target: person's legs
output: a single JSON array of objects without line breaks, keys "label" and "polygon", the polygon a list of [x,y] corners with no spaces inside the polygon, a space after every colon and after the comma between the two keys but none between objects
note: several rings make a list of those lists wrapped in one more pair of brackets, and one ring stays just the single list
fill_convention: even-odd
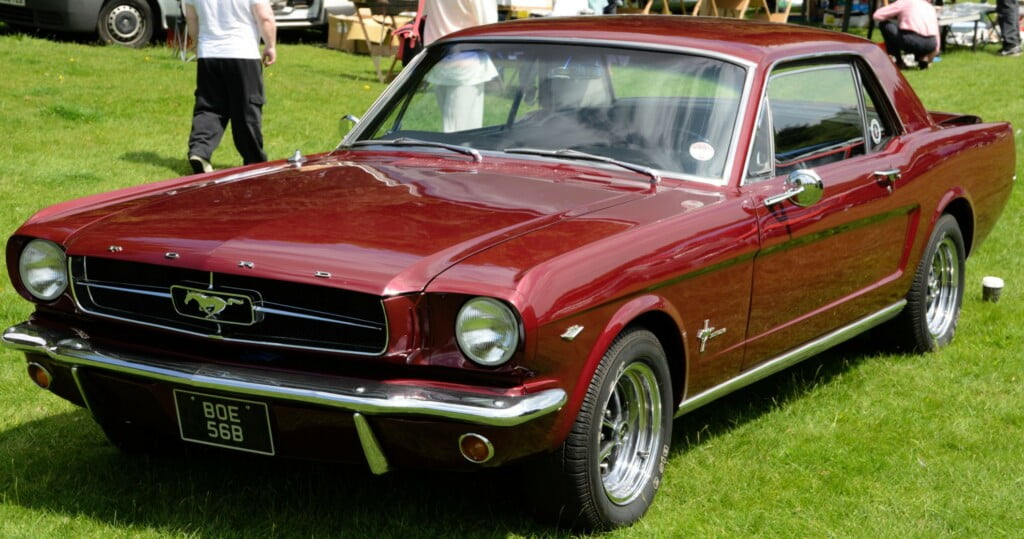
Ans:
[{"label": "person's legs", "polygon": [[452,132],[478,128],[482,126],[484,97],[484,83],[473,85],[451,86],[439,85],[435,87],[436,98],[442,114],[442,132]]},{"label": "person's legs", "polygon": [[1002,51],[1009,51],[1020,48],[1019,9],[1017,0],[996,0],[997,23],[999,27],[1002,38]]},{"label": "person's legs", "polygon": [[929,61],[925,60],[936,50],[937,44],[937,38],[932,36],[923,36],[913,32],[907,31],[900,31],[903,50],[913,54],[919,67],[923,69],[927,68]]},{"label": "person's legs", "polygon": [[197,78],[191,131],[188,144],[189,150],[188,155],[198,157],[208,162],[221,140],[228,120],[227,102],[219,61],[214,59],[199,59],[197,63]]},{"label": "person's legs", "polygon": [[230,111],[230,120],[234,144],[245,164],[265,162],[267,158],[263,148],[262,126],[262,108],[265,102],[264,85],[262,75],[262,65],[260,60],[239,59],[230,61],[230,79],[232,83]]},{"label": "person's legs", "polygon": [[895,58],[895,63],[901,67],[906,67],[902,59],[902,50],[901,46],[902,42],[897,23],[889,20],[879,22],[878,28],[883,38],[887,54]]}]

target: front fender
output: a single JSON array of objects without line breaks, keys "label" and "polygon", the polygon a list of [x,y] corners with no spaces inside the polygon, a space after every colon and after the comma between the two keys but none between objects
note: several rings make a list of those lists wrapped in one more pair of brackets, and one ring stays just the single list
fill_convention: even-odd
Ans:
[{"label": "front fender", "polygon": [[[639,319],[647,315],[656,313],[671,319],[680,335],[682,342],[681,350],[685,350],[685,343],[687,339],[687,332],[680,315],[676,308],[662,296],[647,294],[632,299],[617,307],[595,339],[579,372],[564,408],[555,427],[554,439],[561,441],[567,437],[572,428],[597,368],[604,355],[617,337],[629,326]],[[685,365],[671,365],[672,362],[684,362],[685,358],[669,356],[670,370],[674,373],[685,373]],[[680,395],[675,391],[677,400]],[[673,408],[679,403],[675,401]]]}]

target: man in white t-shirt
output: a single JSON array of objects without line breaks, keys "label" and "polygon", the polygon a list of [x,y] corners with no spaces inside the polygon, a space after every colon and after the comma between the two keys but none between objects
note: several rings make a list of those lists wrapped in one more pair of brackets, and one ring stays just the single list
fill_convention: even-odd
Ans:
[{"label": "man in white t-shirt", "polygon": [[424,0],[423,7],[425,20],[424,37],[424,44],[428,45],[434,41],[448,34],[464,28],[497,22],[498,18],[496,0]]},{"label": "man in white t-shirt", "polygon": [[[195,173],[213,171],[210,161],[213,152],[219,144],[227,124],[231,124],[233,141],[245,164],[266,162],[261,129],[262,107],[265,102],[262,67],[272,65],[276,60],[276,26],[269,0],[183,0],[189,39],[197,45],[197,80],[191,132],[189,139],[189,161]],[[264,44],[262,54],[258,47],[261,37]]]},{"label": "man in white t-shirt", "polygon": [[[461,53],[446,58],[431,71],[428,81],[432,83],[442,115],[443,131],[450,132],[476,128],[480,127],[483,119],[484,83],[496,76],[497,72],[489,59],[473,53]],[[446,35],[465,28],[497,22],[498,18],[496,0],[425,0],[423,4],[424,18],[424,46]]]}]

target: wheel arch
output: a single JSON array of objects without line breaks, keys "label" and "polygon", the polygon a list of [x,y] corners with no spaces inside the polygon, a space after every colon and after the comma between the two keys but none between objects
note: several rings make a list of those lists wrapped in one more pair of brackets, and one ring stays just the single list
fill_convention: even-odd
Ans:
[{"label": "wheel arch", "polygon": [[942,212],[934,218],[936,222],[943,214],[952,215],[956,220],[960,229],[964,244],[965,253],[968,257],[971,254],[974,242],[975,217],[973,208],[969,201],[961,195],[948,201],[944,206]]},{"label": "wheel arch", "polygon": [[663,311],[657,310],[644,313],[632,321],[623,331],[627,330],[633,327],[642,327],[652,332],[661,344],[667,359],[672,381],[673,406],[678,406],[682,398],[686,374],[686,364],[685,347],[683,341],[683,333],[680,327],[673,318]]},{"label": "wheel arch", "polygon": [[588,388],[592,382],[599,363],[617,338],[626,331],[635,328],[641,328],[652,332],[661,344],[666,355],[672,382],[673,407],[677,407],[682,397],[686,370],[685,348],[683,343],[685,330],[681,317],[673,305],[663,298],[655,295],[644,295],[633,299],[620,306],[601,329],[601,334],[595,341],[579,374],[567,408],[570,413],[564,415],[561,423],[556,430],[556,439],[562,440],[567,436]]}]

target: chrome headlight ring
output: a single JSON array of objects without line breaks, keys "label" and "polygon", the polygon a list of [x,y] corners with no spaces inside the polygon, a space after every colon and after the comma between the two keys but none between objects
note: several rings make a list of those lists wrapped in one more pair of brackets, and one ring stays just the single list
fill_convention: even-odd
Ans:
[{"label": "chrome headlight ring", "polygon": [[61,247],[53,242],[39,239],[35,239],[28,242],[22,250],[19,259],[19,272],[22,284],[32,296],[42,301],[53,301],[66,291],[69,281],[66,255]]},{"label": "chrome headlight ring", "polygon": [[455,329],[456,338],[460,349],[465,356],[477,364],[487,367],[495,367],[506,363],[515,352],[519,344],[521,331],[519,320],[511,308],[503,302],[488,297],[475,297],[466,302],[459,311],[456,318]]}]

